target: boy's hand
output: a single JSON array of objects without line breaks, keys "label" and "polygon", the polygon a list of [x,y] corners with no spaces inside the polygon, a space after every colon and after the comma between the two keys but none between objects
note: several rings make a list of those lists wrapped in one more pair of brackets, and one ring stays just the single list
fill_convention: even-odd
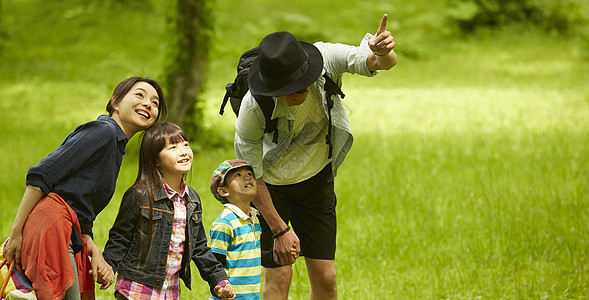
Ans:
[{"label": "boy's hand", "polygon": [[236,295],[234,293],[231,285],[228,280],[225,280],[220,282],[215,286],[214,291],[217,297],[226,300],[231,300],[235,299]]},{"label": "boy's hand", "polygon": [[299,255],[299,251],[297,251],[296,244],[293,244],[292,249],[291,247],[290,253],[296,261],[296,259],[297,259]]}]

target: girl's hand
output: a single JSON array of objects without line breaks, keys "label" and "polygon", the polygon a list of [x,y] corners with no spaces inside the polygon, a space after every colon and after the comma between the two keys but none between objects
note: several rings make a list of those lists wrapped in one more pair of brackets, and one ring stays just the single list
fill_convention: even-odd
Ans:
[{"label": "girl's hand", "polygon": [[235,299],[236,295],[234,293],[231,285],[228,280],[225,280],[220,282],[215,286],[214,291],[217,297],[226,300],[231,300]]}]

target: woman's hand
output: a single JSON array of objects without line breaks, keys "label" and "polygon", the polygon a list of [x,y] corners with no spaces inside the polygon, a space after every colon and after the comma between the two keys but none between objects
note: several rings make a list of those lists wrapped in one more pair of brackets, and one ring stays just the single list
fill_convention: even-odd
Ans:
[{"label": "woman's hand", "polygon": [[16,264],[20,264],[20,256],[22,245],[22,233],[13,232],[7,241],[3,250],[3,255],[6,260],[8,266],[11,264],[14,259]]},{"label": "woman's hand", "polygon": [[84,234],[83,236],[87,243],[88,250],[88,254],[91,258],[91,267],[90,274],[93,278],[94,282],[97,282],[101,284],[100,290],[104,290],[111,286],[114,281],[114,272],[111,266],[105,261],[103,256],[100,250],[94,243],[92,239],[89,235]]},{"label": "woman's hand", "polygon": [[8,264],[15,260],[16,264],[21,264],[21,253],[23,237],[23,228],[30,213],[42,197],[45,194],[39,189],[31,186],[27,186],[17,212],[11,231],[11,235],[3,250],[3,254]]}]

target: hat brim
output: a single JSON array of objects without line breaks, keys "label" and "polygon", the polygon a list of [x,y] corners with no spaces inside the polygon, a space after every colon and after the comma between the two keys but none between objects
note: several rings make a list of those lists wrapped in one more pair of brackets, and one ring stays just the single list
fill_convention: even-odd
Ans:
[{"label": "hat brim", "polygon": [[[222,201],[223,197],[219,194],[217,189],[221,186],[225,186],[226,175],[233,170],[240,168],[245,167],[251,170],[255,179],[255,175],[253,167],[248,163],[242,160],[236,159],[238,160],[227,160],[222,163],[213,173],[212,178],[211,176],[210,190],[216,199]],[[221,166],[225,165],[228,164],[231,166],[226,170],[220,170]]]},{"label": "hat brim", "polygon": [[300,41],[299,42],[308,55],[309,59],[309,65],[307,71],[298,79],[284,86],[278,87],[274,87],[268,86],[261,81],[259,70],[259,57],[254,61],[250,67],[248,75],[248,80],[249,88],[252,94],[266,96],[279,96],[288,95],[302,90],[314,83],[321,74],[323,69],[323,58],[319,50],[312,44]]},{"label": "hat brim", "polygon": [[226,175],[230,173],[232,171],[243,167],[247,168],[252,171],[252,174],[254,174],[254,179],[255,177],[253,166],[249,165],[251,164],[244,163],[246,164],[241,164],[234,166],[233,166],[227,170],[223,177],[221,181],[221,185],[224,186],[225,184]]}]

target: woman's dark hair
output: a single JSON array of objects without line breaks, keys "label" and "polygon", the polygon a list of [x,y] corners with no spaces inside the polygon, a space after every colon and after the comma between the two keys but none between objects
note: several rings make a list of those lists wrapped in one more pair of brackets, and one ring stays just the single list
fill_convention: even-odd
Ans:
[{"label": "woman's dark hair", "polygon": [[167,107],[165,99],[164,94],[161,87],[157,81],[153,79],[141,77],[132,77],[124,80],[119,83],[115,89],[111,98],[107,104],[106,109],[110,117],[114,113],[114,109],[113,104],[118,104],[129,91],[137,82],[145,82],[151,85],[156,91],[158,95],[159,101],[158,112],[158,116],[156,119],[156,123],[164,120],[167,116]]},{"label": "woman's dark hair", "polygon": [[142,259],[146,258],[152,243],[153,209],[154,205],[154,199],[158,190],[162,188],[163,184],[162,176],[157,166],[159,159],[159,154],[168,143],[173,144],[188,140],[186,133],[177,125],[173,123],[157,123],[145,131],[142,137],[139,156],[139,165],[138,174],[134,184],[127,191],[137,190],[139,196],[147,191],[150,211],[149,216],[148,231],[147,235],[148,239]]}]

